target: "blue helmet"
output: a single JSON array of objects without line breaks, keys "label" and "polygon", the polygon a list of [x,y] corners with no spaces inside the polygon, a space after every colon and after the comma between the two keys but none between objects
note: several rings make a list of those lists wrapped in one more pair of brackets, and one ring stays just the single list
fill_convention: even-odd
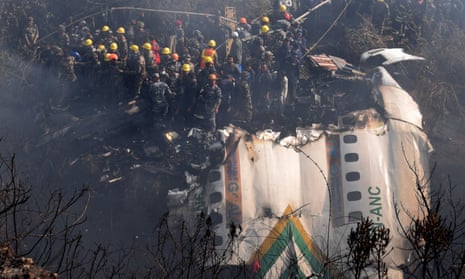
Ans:
[{"label": "blue helmet", "polygon": [[74,57],[75,61],[80,62],[81,60],[81,54],[80,56],[79,52],[75,51],[71,51],[70,55],[73,57]]}]

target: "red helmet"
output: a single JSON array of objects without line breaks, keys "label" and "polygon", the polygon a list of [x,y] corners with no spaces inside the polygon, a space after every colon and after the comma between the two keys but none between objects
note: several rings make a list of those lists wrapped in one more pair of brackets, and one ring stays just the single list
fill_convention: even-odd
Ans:
[{"label": "red helmet", "polygon": [[291,20],[291,15],[287,12],[284,13],[284,18],[289,21]]},{"label": "red helmet", "polygon": [[239,20],[240,23],[243,24],[247,24],[247,19],[245,17],[241,17]]},{"label": "red helmet", "polygon": [[178,20],[180,19],[176,20],[176,24],[177,26],[181,26],[183,22],[181,21],[183,20]]},{"label": "red helmet", "polygon": [[111,61],[117,61],[118,59],[118,55],[114,53],[110,53],[108,56],[108,59]]}]

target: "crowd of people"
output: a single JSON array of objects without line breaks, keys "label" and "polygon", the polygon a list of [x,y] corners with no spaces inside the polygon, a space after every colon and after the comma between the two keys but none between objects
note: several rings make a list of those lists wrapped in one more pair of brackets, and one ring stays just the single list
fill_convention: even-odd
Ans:
[{"label": "crowd of people", "polygon": [[[85,19],[70,27],[61,24],[54,35],[42,41],[41,47],[34,53],[34,60],[57,76],[64,91],[71,89],[73,97],[91,97],[105,105],[124,103],[134,100],[142,100],[149,104],[154,126],[160,127],[171,121],[199,126],[207,130],[215,130],[219,121],[222,126],[231,123],[247,126],[251,123],[269,123],[285,117],[287,107],[292,108],[298,86],[301,61],[307,47],[303,29],[300,25],[292,23],[292,18],[285,5],[280,5],[278,13],[268,16],[264,16],[251,25],[245,17],[240,18],[233,29],[223,25],[225,41],[219,42],[212,38],[206,38],[201,29],[195,29],[189,36],[183,27],[184,23],[180,18],[175,21],[176,28],[168,40],[157,40],[157,35],[145,30],[145,22],[133,19],[129,24],[115,27],[106,24],[92,32]],[[40,31],[31,16],[24,34],[28,47],[36,46]],[[68,97],[64,95],[51,98],[50,102],[53,107],[65,106]]]},{"label": "crowd of people", "polygon": [[[175,19],[172,35],[167,39],[162,39],[147,29],[143,20],[134,20],[118,26],[104,25],[93,31],[85,20],[69,26],[59,25],[54,35],[43,40],[37,51],[39,31],[32,17],[28,17],[28,23],[24,33],[26,47],[32,49],[35,61],[58,77],[64,90],[71,88],[74,95],[81,97],[91,96],[105,105],[123,103],[133,100],[143,100],[149,104],[154,126],[161,127],[172,121],[200,126],[208,130],[215,130],[219,121],[220,126],[230,123],[244,126],[284,121],[296,113],[295,109],[296,97],[301,93],[299,84],[303,60],[308,52],[307,31],[294,17],[286,5],[280,5],[270,14],[251,21],[243,16],[232,26],[216,22],[195,28],[194,18],[189,20],[189,33],[185,27],[186,21]],[[381,13],[385,16],[389,6],[385,1],[377,0],[369,6],[374,9],[373,14]],[[61,106],[67,101],[64,96],[54,96],[50,103],[54,106]],[[204,35],[216,27],[224,37],[209,38]],[[378,17],[374,17],[374,23],[383,33],[384,23]],[[423,1],[414,1],[416,5],[422,5]]]}]

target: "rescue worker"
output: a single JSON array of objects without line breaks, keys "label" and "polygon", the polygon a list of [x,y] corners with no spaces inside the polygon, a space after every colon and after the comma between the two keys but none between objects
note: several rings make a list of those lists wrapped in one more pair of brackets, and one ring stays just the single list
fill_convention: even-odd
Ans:
[{"label": "rescue worker", "polygon": [[57,109],[62,110],[64,107],[65,98],[66,98],[72,89],[72,85],[77,79],[74,69],[75,62],[73,57],[64,53],[63,49],[56,47],[55,49],[55,53],[57,60],[58,79],[60,84],[59,90],[53,91],[52,89],[52,96],[50,96],[49,101],[50,107],[53,109]]},{"label": "rescue worker", "polygon": [[143,44],[141,52],[144,57],[146,65],[146,68],[147,74],[149,77],[153,75],[156,72],[158,72],[158,66],[155,62],[155,57],[153,52],[152,51],[152,44],[149,42],[147,42]]},{"label": "rescue worker", "polygon": [[197,79],[196,78],[191,65],[186,63],[182,65],[181,70],[181,75],[176,81],[174,85],[175,90],[176,94],[175,109],[174,118],[178,121],[185,124],[192,122],[192,111],[197,93],[198,89]]},{"label": "rescue worker", "polygon": [[221,66],[220,71],[221,76],[226,77],[226,76],[230,76],[234,77],[235,80],[239,80],[241,71],[239,67],[235,62],[233,55],[229,54],[224,64]]},{"label": "rescue worker", "polygon": [[109,51],[107,52],[111,53],[114,53],[120,57],[119,47],[117,43],[116,42],[112,42],[113,43],[110,43],[109,47]]},{"label": "rescue worker", "polygon": [[140,54],[138,45],[133,44],[129,47],[130,51],[129,52],[126,66],[126,70],[125,72],[127,76],[127,87],[129,91],[130,99],[140,95],[143,82],[146,77],[146,66],[144,57]]},{"label": "rescue worker", "polygon": [[200,63],[200,58],[201,50],[202,50],[207,46],[204,42],[204,37],[200,30],[194,30],[191,38],[189,38],[186,45],[189,52],[192,57],[193,63],[196,64]]},{"label": "rescue worker", "polygon": [[393,8],[393,20],[392,24],[393,28],[394,41],[397,43],[401,43],[416,42],[417,34],[415,23],[413,21],[412,0],[407,0],[403,1],[395,1]]},{"label": "rescue worker", "polygon": [[[95,51],[97,55],[98,59],[98,63],[96,64],[101,64],[105,59],[105,55],[109,52],[106,49],[105,45],[101,44],[102,45],[98,45]],[[78,58],[74,57],[77,59],[75,60],[80,62],[81,58],[80,57]]]},{"label": "rescue worker", "polygon": [[176,37],[174,49],[177,53],[184,53],[185,43],[185,33],[183,28],[183,24],[182,20],[178,20],[180,19],[176,20],[175,39]]},{"label": "rescue worker", "polygon": [[250,55],[254,65],[258,65],[258,61],[261,61],[264,56],[264,54],[266,50],[264,45],[264,41],[262,37],[257,36],[252,42],[250,48]]},{"label": "rescue worker", "polygon": [[100,89],[104,109],[110,106],[115,105],[124,100],[124,78],[123,74],[124,72],[120,65],[119,58],[116,54],[112,53],[106,53],[100,67],[99,76],[99,80],[100,82],[96,84]]},{"label": "rescue worker", "polygon": [[179,74],[181,66],[182,66],[181,62],[179,61],[179,57],[178,53],[174,53],[171,55],[171,59],[167,64],[166,70],[171,74],[169,75],[175,75],[177,76]]},{"label": "rescue worker", "polygon": [[152,52],[154,56],[154,60],[156,65],[159,65],[160,63],[161,58],[160,57],[160,46],[156,39],[152,39],[151,43],[152,47]]},{"label": "rescue worker", "polygon": [[182,64],[185,65],[183,64],[187,64],[190,66],[190,70],[193,74],[194,72],[195,67],[194,63],[193,63],[191,58],[192,58],[190,54],[188,53],[184,55],[182,59]]},{"label": "rescue worker", "polygon": [[247,129],[247,125],[251,122],[252,118],[253,109],[252,104],[252,99],[251,92],[249,84],[250,75],[248,71],[242,71],[240,80],[236,85],[237,89],[231,97],[231,107],[230,111],[231,119],[232,123],[238,125]]},{"label": "rescue worker", "polygon": [[119,58],[123,64],[124,65],[127,59],[129,46],[128,43],[127,39],[125,35],[125,28],[123,27],[119,27],[116,31],[116,40],[115,42],[117,43],[119,50]]},{"label": "rescue worker", "polygon": [[208,46],[202,50],[200,58],[200,63],[199,67],[200,69],[204,69],[206,64],[207,58],[211,58],[211,60],[213,64],[215,67],[219,65],[218,60],[218,56],[215,48],[216,46],[216,42],[215,40],[211,40],[208,42]]},{"label": "rescue worker", "polygon": [[160,66],[159,64],[160,69],[165,68],[166,68],[168,63],[170,62],[171,58],[171,52],[170,48],[166,47],[165,47],[161,50],[160,59]]},{"label": "rescue worker", "polygon": [[384,31],[386,23],[390,20],[390,11],[389,4],[384,0],[373,0],[371,7],[372,22],[374,27],[375,27],[379,35],[384,35]]},{"label": "rescue worker", "polygon": [[271,51],[267,50],[266,52],[265,50],[264,56],[261,62],[267,64],[267,65],[271,72],[277,71],[278,69],[276,65],[276,61],[274,59],[274,55]]},{"label": "rescue worker", "polygon": [[235,63],[238,65],[239,69],[242,69],[242,56],[243,50],[242,41],[239,37],[239,33],[235,31],[231,34],[233,40],[230,48],[229,55],[231,55],[234,59]]},{"label": "rescue worker", "polygon": [[159,73],[154,73],[151,78],[151,81],[148,87],[147,94],[147,98],[150,103],[151,113],[152,113],[153,127],[157,129],[163,129],[165,126],[165,122],[167,118],[169,110],[169,105],[171,101],[173,95],[169,87],[165,82],[161,81]]},{"label": "rescue worker", "polygon": [[299,53],[293,52],[290,58],[284,63],[282,70],[288,79],[288,94],[285,105],[286,105],[293,109],[294,105],[295,97],[296,99],[298,91],[300,76],[300,63],[299,59],[298,54]]},{"label": "rescue worker", "polygon": [[[227,75],[223,75],[219,81],[218,79],[218,84],[221,89],[222,95],[221,104],[217,116],[217,123],[223,126],[227,125],[230,121],[230,117],[229,113],[231,109],[231,100],[233,95],[235,95],[237,90],[236,85],[236,78],[229,74]],[[240,77],[238,75],[238,80]]]},{"label": "rescue worker", "polygon": [[222,96],[222,92],[220,88],[217,83],[217,78],[216,74],[210,74],[208,77],[209,82],[202,87],[196,99],[195,109],[194,116],[198,123],[200,128],[204,129],[210,132],[214,132],[216,129],[216,116],[219,110],[221,102]]},{"label": "rescue worker", "polygon": [[239,25],[238,23],[237,31],[239,35],[239,38],[242,39],[248,40],[250,38],[251,34],[252,26],[249,24],[248,23],[246,18],[245,17],[241,17],[239,20]]},{"label": "rescue worker", "polygon": [[134,31],[134,44],[139,45],[143,45],[145,42],[150,41],[149,34],[147,30],[145,30],[145,23],[142,21],[138,21],[136,25],[137,28]]},{"label": "rescue worker", "polygon": [[38,38],[39,38],[39,31],[37,26],[34,22],[34,21],[33,17],[28,17],[28,22],[24,32],[25,47],[30,55],[33,55],[34,48],[36,47]]},{"label": "rescue worker", "polygon": [[81,89],[86,94],[90,93],[93,87],[95,79],[95,73],[96,67],[99,62],[95,47],[94,46],[93,40],[87,38],[84,42],[84,47],[80,51],[81,61],[76,64],[78,70],[77,73],[79,79],[83,81]]},{"label": "rescue worker", "polygon": [[207,57],[205,63],[205,67],[202,69],[200,71],[197,76],[200,88],[201,87],[202,87],[209,82],[209,76],[212,74],[216,74],[217,72],[215,67],[213,63],[213,61],[211,57]]},{"label": "rescue worker", "polygon": [[255,121],[264,122],[265,118],[269,111],[271,104],[271,88],[273,84],[273,80],[272,75],[266,63],[262,63],[260,66],[260,70],[256,73],[255,81],[253,82],[252,93],[252,101],[254,110],[253,117]]},{"label": "rescue worker", "polygon": [[263,44],[265,47],[269,46],[271,41],[272,41],[270,34],[270,27],[268,25],[264,25],[261,27],[261,31],[260,36],[263,40]]},{"label": "rescue worker", "polygon": [[70,44],[70,38],[68,34],[66,33],[66,29],[65,25],[61,24],[58,26],[58,30],[55,41],[55,44],[61,48],[65,51],[65,53],[69,50]]},{"label": "rescue worker", "polygon": [[98,43],[100,44],[104,44],[107,47],[109,47],[111,43],[115,42],[116,41],[113,35],[112,31],[108,25],[104,25],[101,29],[98,39]]}]

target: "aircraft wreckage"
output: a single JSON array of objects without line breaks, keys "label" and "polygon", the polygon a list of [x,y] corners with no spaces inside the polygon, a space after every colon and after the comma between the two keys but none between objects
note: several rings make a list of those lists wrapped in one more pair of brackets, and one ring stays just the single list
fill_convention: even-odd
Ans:
[{"label": "aircraft wreckage", "polygon": [[[387,265],[389,278],[403,278],[412,251],[402,232],[402,228],[410,224],[412,216],[422,218],[421,203],[418,198],[419,190],[428,196],[429,190],[427,182],[429,154],[433,150],[422,128],[422,116],[416,103],[384,67],[392,63],[408,60],[422,60],[422,58],[406,54],[400,49],[378,49],[363,53],[361,64],[379,64],[366,73],[361,72],[340,58],[327,55],[311,55],[313,66],[330,77],[352,83],[362,80],[370,82],[369,94],[363,95],[372,99],[371,106],[341,114],[333,124],[314,123],[309,126],[297,128],[294,135],[283,135],[281,131],[265,130],[253,134],[236,127],[228,127],[220,131],[223,141],[212,146],[212,150],[218,150],[218,146],[223,146],[224,156],[220,164],[209,164],[204,182],[195,175],[186,174],[191,187],[186,190],[170,190],[169,195],[172,216],[181,216],[185,220],[195,220],[195,216],[201,212],[208,214],[211,218],[216,236],[216,250],[232,249],[227,261],[227,265],[240,265],[244,263],[251,266],[258,278],[285,278],[293,274],[299,278],[330,278],[339,277],[345,270],[334,259],[348,253],[347,240],[349,233],[362,218],[370,218],[376,226],[384,225],[392,233],[387,255],[384,260]],[[375,267],[367,269],[367,277],[378,276]]]},{"label": "aircraft wreckage", "polygon": [[[385,68],[392,63],[423,58],[404,53],[401,49],[375,49],[362,54],[360,62],[370,70],[363,71],[340,58],[324,54],[309,56],[312,83],[308,96],[301,96],[296,106],[302,106],[300,118],[306,118],[293,130],[261,130],[253,133],[234,126],[225,127],[213,135],[196,128],[179,131],[165,131],[163,145],[142,139],[125,140],[127,146],[115,148],[112,142],[134,126],[137,116],[132,108],[123,112],[102,113],[74,121],[43,136],[37,146],[46,146],[57,140],[74,139],[76,147],[85,145],[84,141],[90,142],[95,150],[92,161],[101,161],[102,171],[95,171],[100,183],[125,183],[131,172],[141,169],[153,174],[164,173],[185,179],[182,187],[172,186],[168,193],[168,205],[172,219],[194,220],[202,212],[210,216],[216,237],[216,248],[219,252],[233,247],[225,264],[234,266],[244,264],[252,266],[258,278],[280,278],[294,273],[303,277],[315,276],[323,278],[337,277],[344,270],[333,259],[347,254],[347,236],[361,218],[370,218],[377,227],[383,225],[391,231],[390,251],[384,259],[387,265],[389,278],[404,278],[403,267],[408,266],[411,249],[402,234],[402,226],[407,226],[413,216],[422,217],[421,204],[418,198],[419,190],[428,196],[429,158],[432,148],[422,128],[422,116],[416,103]],[[90,155],[86,153],[76,152],[75,156],[66,163],[70,166],[86,163]],[[169,167],[156,163],[164,160],[168,162]],[[231,236],[231,225],[238,229]],[[101,123],[112,123],[102,128]]]}]

